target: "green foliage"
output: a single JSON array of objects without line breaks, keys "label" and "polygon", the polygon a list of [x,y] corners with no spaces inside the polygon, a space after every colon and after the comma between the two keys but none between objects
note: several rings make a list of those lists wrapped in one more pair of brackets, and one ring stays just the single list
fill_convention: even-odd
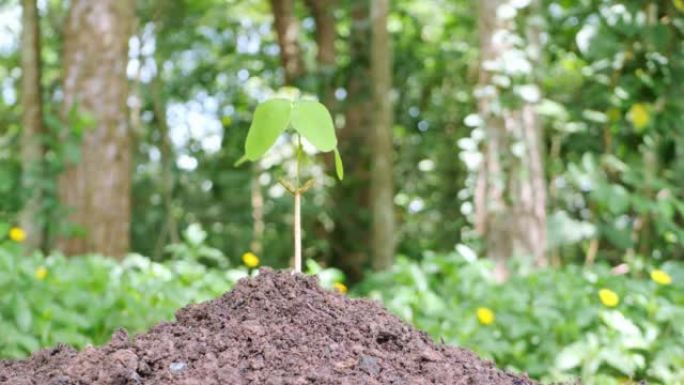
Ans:
[{"label": "green foliage", "polygon": [[[132,334],[144,331],[156,323],[173,319],[175,311],[188,304],[216,298],[228,290],[240,279],[249,275],[248,268],[219,269],[207,267],[203,258],[206,252],[199,252],[197,260],[190,256],[202,242],[201,228],[191,226],[186,232],[186,248],[181,253],[187,259],[171,260],[159,263],[137,254],[131,254],[121,261],[97,255],[92,255],[66,258],[57,254],[46,257],[38,254],[27,256],[23,255],[21,245],[8,239],[6,235],[9,228],[0,221],[0,323],[0,358],[23,357],[39,349],[63,343],[79,348],[89,344],[101,344],[108,341],[114,331],[122,327]],[[307,264],[307,274],[319,275],[323,287],[333,288],[334,284],[345,281],[340,270],[324,268],[310,260]]]},{"label": "green foliage", "polygon": [[[474,259],[468,249],[461,247],[462,254],[440,255],[428,252],[420,263],[402,257],[390,271],[377,274],[356,288],[355,293],[383,301],[390,310],[438,339],[469,348],[496,361],[502,367],[528,372],[532,377],[557,381],[580,377],[585,384],[624,384],[624,378],[645,379],[654,384],[684,384],[684,335],[680,323],[684,316],[684,264],[670,263],[663,267],[673,278],[671,285],[661,286],[648,278],[648,269],[633,270],[627,275],[616,275],[606,266],[587,268],[571,266],[553,270],[548,269],[514,277],[503,285],[490,281],[492,264],[488,261]],[[620,301],[616,307],[608,308],[602,304],[597,294],[604,287],[618,294]],[[494,312],[495,320],[490,326],[478,322],[476,312],[481,306]]]},{"label": "green foliage", "polygon": [[316,275],[318,278],[321,286],[325,288],[330,290],[334,289],[336,283],[342,283],[345,281],[345,277],[343,273],[339,270],[334,268],[325,268],[312,259],[308,259],[306,262],[306,274],[311,275]]},{"label": "green foliage", "polygon": [[[564,262],[581,262],[591,241],[598,240],[597,259],[617,263],[630,257],[681,259],[684,254],[682,224],[683,133],[681,125],[684,70],[681,43],[684,15],[676,2],[548,1],[538,8],[521,7],[514,20],[524,49],[527,25],[543,30],[544,44],[532,78],[514,79],[504,94],[514,94],[521,81],[539,86],[543,99],[538,107],[544,118],[545,175],[549,185],[548,216],[594,229],[581,235],[549,226],[554,253]],[[135,31],[132,60],[145,66],[157,63],[162,103],[172,117],[169,127],[174,139],[173,160],[193,159],[195,168],[172,167],[174,183],[171,210],[158,198],[164,183],[159,176],[161,143],[149,79],[134,80],[130,91],[140,98],[140,127],[136,128],[133,167],[133,250],[161,259],[165,243],[159,231],[170,214],[177,219],[180,229],[199,222],[207,232],[207,243],[229,255],[243,252],[252,239],[249,180],[257,176],[269,201],[263,209],[268,226],[262,240],[274,265],[285,265],[290,253],[287,216],[292,204],[278,194],[276,178],[269,178],[288,162],[274,151],[256,176],[251,168],[228,169],[242,155],[262,156],[285,129],[283,118],[267,139],[256,140],[264,148],[244,148],[246,126],[258,122],[255,102],[282,86],[282,71],[268,7],[256,0],[233,1],[227,14],[225,1],[179,1],[171,7],[155,0],[138,3],[139,30]],[[477,109],[475,94],[479,49],[477,15],[467,1],[405,0],[393,5],[389,24],[393,41],[393,77],[398,91],[394,99],[394,144],[399,150],[394,167],[397,184],[395,203],[402,235],[399,250],[406,255],[418,255],[424,250],[448,251],[461,241],[477,247],[479,240],[472,227],[474,175],[459,158],[476,164],[483,144],[468,136],[478,131],[467,120]],[[62,24],[68,9],[59,2],[48,2],[42,16],[46,131],[45,172],[38,175],[45,190],[41,219],[50,229],[49,243],[59,231],[79,232],[64,225],[65,209],[58,206],[56,176],[80,157],[80,138],[93,120],[76,107],[61,114]],[[15,219],[27,195],[18,180],[29,166],[20,164],[19,29],[9,29],[7,37],[14,41],[0,53],[0,200],[0,216]],[[327,101],[336,122],[366,102],[371,93],[366,83],[351,101],[350,85],[368,63],[367,41],[350,41],[351,7],[336,8],[336,62],[320,71],[308,71],[297,85],[305,92]],[[322,187],[303,203],[305,234],[341,227],[332,222],[348,220],[320,213],[334,212]],[[308,70],[315,61],[315,26],[302,21],[312,16],[303,5],[294,14],[302,26],[298,40]],[[368,220],[369,212],[356,206],[366,199],[349,194],[332,206],[358,224]],[[316,242],[305,252],[329,260],[337,257],[327,242]],[[347,185],[364,183],[357,174],[369,165],[348,160]],[[211,151],[204,145],[209,134],[221,138]],[[362,231],[350,234],[348,239],[366,239]],[[19,2],[9,1],[3,11],[19,7]],[[358,146],[359,160],[364,158],[367,146]],[[214,123],[217,133],[205,128],[205,122]],[[338,92],[328,95],[320,91],[328,88]],[[595,167],[584,167],[588,157]]]},{"label": "green foliage", "polygon": [[301,100],[293,103],[291,124],[294,129],[313,144],[319,151],[326,152],[335,150],[337,145],[337,139],[335,135],[335,128],[330,114],[323,104],[315,101]]},{"label": "green foliage", "polygon": [[210,267],[215,267],[224,269],[229,266],[229,260],[219,249],[206,245],[207,236],[207,232],[202,229],[201,225],[194,223],[187,227],[183,234],[183,242],[166,246],[166,251],[169,252],[172,258],[178,260],[186,260],[201,263]]},{"label": "green foliage", "polygon": [[170,320],[177,309],[186,304],[215,298],[231,287],[236,280],[247,275],[246,269],[237,269],[225,271],[212,270],[198,263],[187,261],[172,261],[157,263],[138,255],[131,255],[119,263],[109,258],[98,256],[89,256],[70,258],[54,255],[46,258],[36,255],[28,257],[12,251],[6,247],[0,247],[0,290],[3,294],[0,299],[0,357],[21,357],[42,347],[49,347],[62,342],[79,348],[89,343],[101,344],[107,341],[116,329],[125,328],[130,332],[137,333],[160,321]]},{"label": "green foliage", "polygon": [[[481,241],[472,229],[475,175],[466,165],[478,163],[482,154],[477,128],[468,121],[477,109],[478,17],[471,1],[404,0],[394,3],[388,24],[393,39],[394,125],[396,192],[394,198],[404,259],[389,273],[370,278],[358,291],[382,297],[391,308],[434,335],[469,346],[505,365],[550,378],[581,374],[589,382],[610,384],[629,374],[658,383],[681,384],[681,335],[672,320],[682,315],[681,265],[665,262],[684,258],[684,98],[684,59],[681,36],[684,30],[684,8],[681,1],[543,1],[540,8],[520,7],[514,21],[521,40],[516,46],[524,50],[529,26],[543,30],[544,43],[533,76],[500,78],[511,83],[500,100],[503,106],[519,99],[514,88],[528,82],[538,85],[544,98],[538,106],[543,122],[544,169],[548,186],[548,252],[562,264],[583,262],[595,247],[595,261],[631,265],[629,277],[613,276],[605,266],[585,270],[570,266],[515,278],[502,287],[487,281],[488,263],[438,255],[419,256],[426,250],[448,251],[463,241],[477,249]],[[263,263],[283,267],[291,254],[289,225],[292,202],[280,193],[274,176],[290,159],[273,150],[257,169],[229,167],[244,149],[248,160],[259,160],[289,127],[322,151],[334,151],[337,177],[343,179],[342,161],[334,145],[333,120],[314,102],[277,99],[254,105],[283,82],[271,16],[264,1],[183,1],[168,6],[158,1],[140,1],[131,62],[140,64],[146,76],[158,76],[173,138],[173,188],[170,209],[159,196],[166,181],[159,179],[161,138],[148,78],[132,79],[131,91],[140,95],[140,126],[134,131],[132,250],[166,262],[131,256],[122,265],[100,257],[20,257],[19,246],[8,241],[0,248],[0,355],[15,356],[60,340],[75,344],[105,341],[116,325],[140,330],[153,321],[170,318],[175,308],[189,301],[215,296],[227,287],[225,273],[213,270],[244,252],[253,238],[250,181],[257,177],[264,201]],[[79,232],[63,224],[66,211],[57,201],[57,176],[80,158],[81,138],[94,121],[76,106],[62,114],[62,25],[68,9],[61,1],[48,1],[41,11],[45,132],[44,171],[35,175],[44,190],[41,220],[48,228],[48,244],[61,232]],[[20,164],[19,29],[8,27],[0,57],[0,240],[7,227],[1,220],[15,221],[27,194],[19,180],[32,166]],[[372,91],[365,83],[352,101],[351,81],[367,67],[367,42],[349,40],[353,7],[340,6],[335,10],[336,62],[319,73],[310,71],[299,85],[305,92],[334,89],[331,111],[336,121],[364,104]],[[369,197],[342,193],[331,200],[325,188],[314,189],[302,208],[308,247],[303,252],[320,260],[338,258],[328,240],[332,229],[369,220],[369,213],[357,206]],[[295,15],[302,26],[298,38],[308,69],[316,60],[314,24],[304,6],[297,6]],[[672,286],[659,287],[642,276],[650,264],[663,264],[676,277]],[[160,231],[171,214],[185,230],[182,242],[167,247]],[[623,298],[617,309],[605,309],[597,302],[596,289],[609,286]],[[359,185],[369,165],[348,159],[347,185]],[[475,308],[492,307],[498,319],[489,327],[477,324]],[[364,251],[368,235],[361,229],[344,238]],[[219,149],[204,146],[209,135],[219,136]],[[16,0],[0,5],[0,13],[21,6]],[[180,167],[180,158],[195,160],[195,167]],[[48,275],[41,281],[34,276],[42,265]],[[218,133],[205,129],[204,121],[216,124]],[[359,160],[368,146],[358,146]],[[340,213],[331,219],[330,208]]]},{"label": "green foliage", "polygon": [[[684,76],[684,57],[681,49],[682,13],[675,2],[611,2],[562,2],[546,16],[548,31],[552,37],[547,46],[548,67],[542,75],[543,93],[547,99],[546,112],[550,112],[548,102],[552,101],[554,112],[547,115],[546,136],[552,145],[546,166],[550,187],[550,205],[556,209],[565,211],[572,218],[593,225],[597,232],[591,237],[599,241],[599,258],[617,263],[634,258],[662,260],[666,257],[681,260],[683,204],[681,169],[684,132],[680,123],[684,107],[681,80]],[[559,250],[567,262],[585,257],[586,243],[579,242]]]},{"label": "green foliage", "polygon": [[245,155],[248,160],[255,161],[265,154],[275,143],[280,134],[283,133],[289,124],[292,111],[292,102],[284,99],[272,99],[257,106],[247,137],[245,144]]},{"label": "green foliage", "polygon": [[[275,143],[278,138],[289,125],[299,134],[306,139],[321,152],[335,151],[335,163],[338,179],[343,179],[343,167],[341,158],[337,149],[337,141],[334,124],[330,114],[324,105],[316,101],[304,100],[292,101],[285,99],[271,99],[257,106],[245,143],[245,155],[235,164],[239,164],[246,160],[254,161],[262,157]],[[298,145],[297,158],[302,155]]]},{"label": "green foliage", "polygon": [[[567,380],[578,376],[587,384],[621,384],[623,378],[645,379],[654,384],[678,384],[684,382],[683,357],[684,335],[678,322],[684,317],[684,264],[668,263],[660,267],[672,277],[671,285],[660,285],[648,276],[654,268],[638,262],[631,265],[629,275],[620,275],[602,264],[591,269],[572,266],[517,275],[503,285],[490,281],[492,262],[479,260],[469,248],[459,245],[457,254],[426,253],[420,262],[401,257],[391,270],[373,275],[356,287],[355,293],[380,300],[393,312],[439,339],[475,350],[506,368],[528,372],[533,377],[548,380]],[[21,357],[39,348],[62,342],[81,347],[89,343],[99,344],[107,341],[115,330],[122,327],[136,334],[159,321],[172,319],[175,310],[188,303],[215,298],[227,290],[239,279],[250,274],[244,266],[228,270],[211,268],[201,256],[205,233],[196,225],[186,230],[178,259],[159,263],[134,253],[120,262],[96,255],[70,258],[60,256],[22,255],[21,244],[8,238],[9,225],[0,222],[0,308],[0,327],[7,332],[0,335],[0,357]],[[331,288],[345,279],[340,270],[325,268],[309,258],[306,265],[308,274],[317,274],[324,287]],[[600,289],[610,289],[620,297],[616,307],[602,305],[598,294]],[[490,309],[495,319],[490,323],[476,316],[479,308]]]},{"label": "green foliage", "polygon": [[344,168],[340,153],[338,149],[335,149],[334,152],[335,162],[335,166],[338,179],[341,180],[344,178]]}]

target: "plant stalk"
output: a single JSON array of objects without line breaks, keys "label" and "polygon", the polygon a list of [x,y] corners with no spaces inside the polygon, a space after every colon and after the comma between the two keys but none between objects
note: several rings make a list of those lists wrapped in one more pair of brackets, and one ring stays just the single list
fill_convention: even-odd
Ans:
[{"label": "plant stalk", "polygon": [[302,149],[301,136],[297,133],[296,146],[296,162],[295,181],[294,202],[294,254],[295,273],[302,273],[301,235],[301,200],[302,190],[300,184],[300,166],[301,168],[300,160],[302,156]]},{"label": "plant stalk", "polygon": [[301,237],[301,191],[297,190],[294,195],[294,253],[295,273],[302,273]]}]

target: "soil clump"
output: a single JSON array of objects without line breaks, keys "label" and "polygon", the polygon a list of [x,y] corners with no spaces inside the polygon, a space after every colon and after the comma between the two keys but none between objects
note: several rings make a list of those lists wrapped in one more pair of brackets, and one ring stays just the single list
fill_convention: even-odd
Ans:
[{"label": "soil clump", "polygon": [[88,347],[79,352],[65,346],[43,350],[24,360],[0,362],[0,384],[23,385],[217,385],[303,385],[307,384],[328,385],[410,385],[429,384],[462,385],[537,385],[526,376],[504,372],[467,350],[435,343],[425,334],[402,321],[375,302],[363,299],[354,299],[322,289],[315,278],[262,268],[258,277],[243,279],[229,292],[217,299],[183,308],[176,313],[176,321],[158,324],[147,332],[131,338],[123,331],[116,332],[110,342],[101,347]]}]

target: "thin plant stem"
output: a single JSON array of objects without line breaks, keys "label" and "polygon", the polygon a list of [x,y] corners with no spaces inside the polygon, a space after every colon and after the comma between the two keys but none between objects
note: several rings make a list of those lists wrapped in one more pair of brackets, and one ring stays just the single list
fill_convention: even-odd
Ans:
[{"label": "thin plant stem", "polygon": [[302,151],[303,151],[302,147],[301,136],[300,134],[296,134],[296,142],[297,140],[296,147],[296,163],[295,182],[295,186],[298,190],[300,187],[300,174],[301,164],[300,160],[302,156]]},{"label": "thin plant stem", "polygon": [[295,272],[301,273],[302,269],[301,241],[301,193],[298,189],[294,195],[294,248],[295,254],[294,258],[295,262]]},{"label": "thin plant stem", "polygon": [[301,238],[301,200],[300,171],[300,161],[302,149],[301,136],[297,133],[296,158],[295,187],[294,198],[294,254],[295,273],[301,273],[302,269]]}]

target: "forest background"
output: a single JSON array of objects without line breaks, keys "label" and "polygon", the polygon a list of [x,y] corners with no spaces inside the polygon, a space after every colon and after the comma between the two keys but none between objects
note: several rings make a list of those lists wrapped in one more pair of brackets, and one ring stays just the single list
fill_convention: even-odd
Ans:
[{"label": "forest background", "polygon": [[310,273],[319,273],[328,286],[383,301],[393,311],[443,341],[468,347],[506,367],[547,381],[579,377],[589,384],[622,384],[629,379],[668,384],[684,384],[684,333],[676,321],[684,319],[684,7],[682,0],[394,0],[269,0],[102,0],[1,0],[0,5],[0,331],[0,356],[19,357],[62,341],[78,346],[106,341],[118,326],[139,332],[189,302],[217,296],[259,264],[282,268],[291,265],[292,200],[277,180],[294,173],[294,151],[287,136],[260,162],[236,167],[256,104],[271,97],[317,97],[333,114],[346,171],[344,181],[335,181],[332,157],[318,157],[305,169],[317,181],[303,199],[304,251]]}]

